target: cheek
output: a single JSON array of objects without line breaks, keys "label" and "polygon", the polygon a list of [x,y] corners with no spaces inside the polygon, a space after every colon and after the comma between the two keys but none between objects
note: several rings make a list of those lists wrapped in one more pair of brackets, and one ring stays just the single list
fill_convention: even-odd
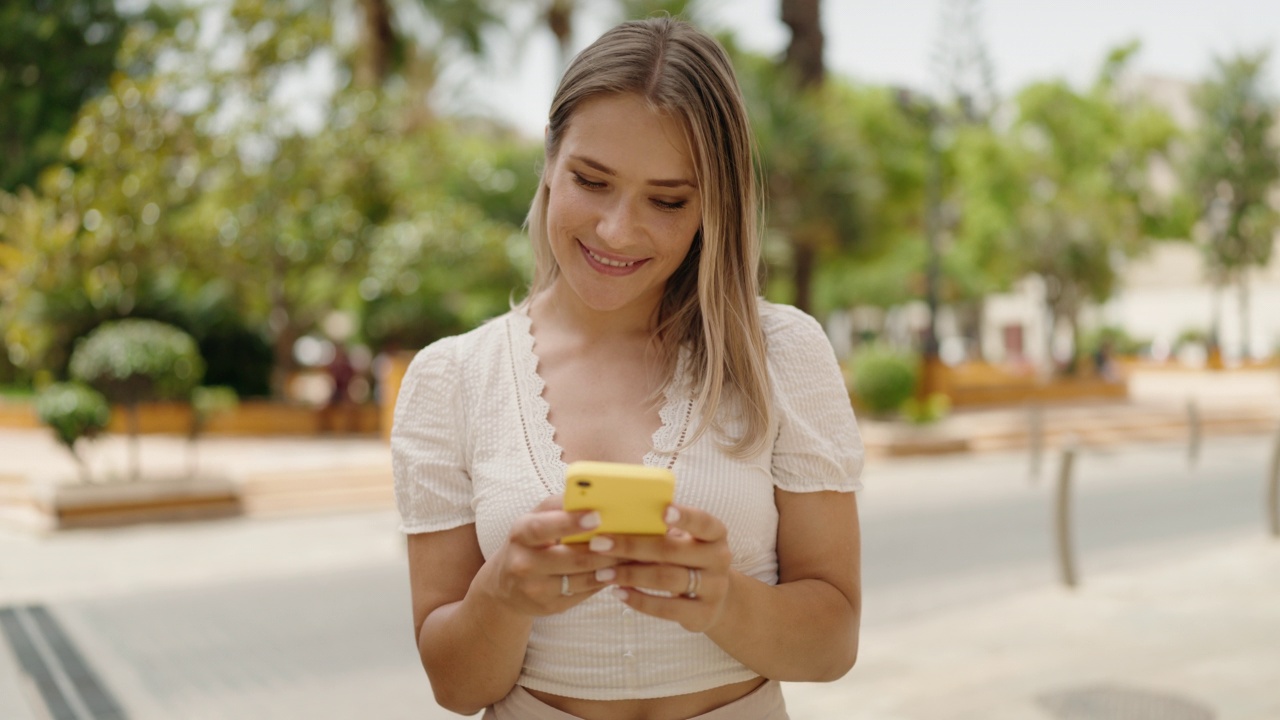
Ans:
[{"label": "cheek", "polygon": [[692,245],[693,239],[701,224],[701,219],[695,208],[690,208],[685,212],[669,217],[661,225],[660,236],[670,238],[671,248],[680,250],[680,254],[682,258]]},{"label": "cheek", "polygon": [[572,227],[579,224],[590,216],[591,210],[588,198],[583,198],[581,192],[575,192],[576,188],[553,185],[549,197],[547,213],[548,228],[559,228]]}]

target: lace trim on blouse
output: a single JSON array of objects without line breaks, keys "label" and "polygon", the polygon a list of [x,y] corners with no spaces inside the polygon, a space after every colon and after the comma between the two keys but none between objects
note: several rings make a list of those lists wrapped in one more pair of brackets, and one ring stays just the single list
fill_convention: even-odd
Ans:
[{"label": "lace trim on blouse", "polygon": [[[564,492],[564,474],[566,467],[563,450],[555,439],[556,429],[549,419],[550,407],[544,396],[545,382],[538,372],[539,359],[534,350],[534,338],[531,330],[532,320],[523,306],[508,314],[507,333],[509,351],[524,439],[539,480],[550,495]],[[660,426],[651,437],[651,448],[641,461],[647,466],[673,469],[678,458],[680,445],[686,437],[693,410],[693,400],[679,397],[675,388],[682,385],[687,362],[687,352],[682,350],[678,359],[674,382],[669,382],[664,389],[664,402],[659,412]]]}]

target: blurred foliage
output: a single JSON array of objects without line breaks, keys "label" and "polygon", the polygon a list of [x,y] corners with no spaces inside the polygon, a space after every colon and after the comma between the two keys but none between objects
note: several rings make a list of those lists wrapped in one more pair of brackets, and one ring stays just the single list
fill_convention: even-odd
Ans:
[{"label": "blurred foliage", "polygon": [[365,339],[374,346],[401,349],[420,347],[436,338],[463,332],[506,310],[516,290],[528,281],[517,271],[507,251],[517,256],[527,252],[525,239],[508,226],[486,219],[476,208],[446,200],[403,220],[380,229],[373,237],[369,272],[358,288],[364,302],[361,322]]},{"label": "blurred foliage", "polygon": [[1275,233],[1280,227],[1280,216],[1270,196],[1280,175],[1280,145],[1276,138],[1276,114],[1280,104],[1266,93],[1263,84],[1270,53],[1263,52],[1215,60],[1213,76],[1201,86],[1195,98],[1201,121],[1189,166],[1190,182],[1200,203],[1207,238],[1206,253],[1212,269],[1232,275],[1245,268],[1265,265],[1270,261]]},{"label": "blurred foliage", "polygon": [[[910,222],[918,212],[922,171],[910,152],[918,134],[902,120],[889,92],[833,78],[808,91],[799,91],[787,70],[765,56],[744,53],[725,38],[738,70],[759,148],[768,214],[763,255],[773,281],[771,295],[821,313],[842,306],[859,295],[859,288],[839,274],[827,272],[833,261],[846,261],[842,266],[875,258],[911,233]],[[806,284],[811,271],[813,286]],[[810,269],[806,257],[816,262]]]},{"label": "blurred foliage", "polygon": [[[1280,103],[1263,88],[1270,52],[1263,51],[1216,59],[1211,77],[1198,89],[1195,100],[1200,122],[1187,168],[1187,180],[1198,203],[1201,241],[1210,280],[1219,286],[1233,281],[1239,289],[1243,311],[1241,315],[1243,356],[1250,356],[1248,341],[1250,324],[1247,281],[1249,269],[1266,267],[1270,263],[1280,220],[1274,193],[1280,174],[1280,143],[1276,136],[1276,118]],[[1214,317],[1212,342],[1216,345],[1220,319]],[[1214,312],[1221,314],[1221,305],[1217,304]]]},{"label": "blurred foliage", "polygon": [[205,365],[193,338],[177,328],[152,320],[127,319],[103,324],[78,343],[71,357],[70,372],[73,377],[92,386],[113,402],[132,405],[149,400],[187,399],[203,378]]},{"label": "blurred foliage", "polygon": [[[489,52],[490,31],[512,31],[513,0],[361,0],[344,4],[234,0],[222,5],[157,4],[166,10],[109,22],[110,2],[49,0],[9,4],[0,14],[0,52],[31,53],[30,33],[42,34],[38,83],[27,83],[26,65],[5,55],[0,100],[16,110],[5,118],[42,134],[22,140],[28,187],[0,194],[0,384],[65,377],[76,340],[107,323],[127,318],[165,322],[191,334],[208,365],[205,382],[232,387],[240,398],[281,392],[294,366],[294,340],[323,330],[323,319],[337,309],[361,320],[357,336],[377,350],[415,348],[501,313],[527,280],[531,253],[520,229],[537,182],[542,145],[488,119],[443,117],[431,103],[442,69],[464,54]],[[1261,67],[1225,63],[1201,96],[1206,134],[1193,142],[1192,193],[1155,193],[1149,170],[1183,140],[1167,116],[1140,101],[1117,82],[1135,49],[1122,47],[1108,58],[1094,86],[1079,92],[1062,82],[1035,82],[1004,110],[965,114],[937,125],[891,90],[833,76],[804,93],[778,59],[745,53],[726,36],[758,138],[768,208],[765,244],[769,296],[808,305],[816,315],[857,305],[895,306],[925,294],[927,178],[935,160],[940,178],[941,298],[961,308],[1032,273],[1045,278],[1053,315],[1074,327],[1080,308],[1111,296],[1125,258],[1140,254],[1151,238],[1180,237],[1228,194],[1234,202],[1256,197],[1276,179],[1263,161],[1278,156],[1255,141],[1267,127],[1248,75]],[[542,31],[563,39],[585,4],[571,0],[517,0]],[[617,0],[608,8],[630,17],[659,10],[698,15],[700,2]],[[1274,221],[1255,204],[1227,224],[1236,247]],[[82,84],[76,94],[46,79],[65,76]],[[68,10],[49,21],[38,10]]]},{"label": "blurred foliage", "polygon": [[1199,327],[1189,327],[1181,330],[1175,338],[1172,344],[1172,349],[1175,353],[1186,345],[1199,345],[1208,348],[1210,344],[1211,337],[1209,332],[1203,328]]},{"label": "blurred foliage", "polygon": [[11,0],[0,5],[0,108],[5,108],[0,117],[0,190],[14,191],[21,185],[32,186],[41,168],[58,161],[66,132],[70,129],[83,102],[103,87],[114,68],[114,59],[127,23],[118,13],[113,0]]},{"label": "blurred foliage", "polygon": [[[276,393],[293,367],[292,344],[335,309],[356,310],[374,320],[369,335],[418,345],[467,328],[506,308],[507,297],[523,278],[508,249],[536,184],[537,145],[497,128],[480,133],[431,116],[411,87],[402,83],[376,92],[339,86],[314,128],[287,123],[278,90],[307,65],[342,53],[331,41],[332,16],[305,6],[240,0],[229,9],[223,41],[243,50],[238,62],[229,62],[200,38],[194,13],[168,27],[132,27],[121,43],[120,67],[152,69],[114,75],[105,93],[86,104],[63,149],[63,165],[47,171],[38,191],[0,196],[0,323],[9,357],[28,377],[43,367],[62,377],[73,340],[103,322],[121,317],[150,317],[180,326],[195,336],[210,362],[209,382],[232,385],[243,396],[268,392],[266,371],[273,370]],[[391,266],[388,259],[401,263],[436,261],[415,281],[401,280],[409,265]],[[421,253],[393,246],[409,227],[416,234]]]},{"label": "blurred foliage", "polygon": [[1105,346],[1113,356],[1135,357],[1148,354],[1152,343],[1151,339],[1143,339],[1132,336],[1122,327],[1111,325],[1105,325],[1083,334],[1082,341],[1082,348],[1085,353],[1092,356]]},{"label": "blurred foliage", "polygon": [[1019,93],[1010,160],[1023,180],[1021,197],[1011,196],[1006,217],[1017,239],[1014,251],[1019,274],[1035,273],[1044,279],[1050,319],[1067,323],[1080,353],[1078,315],[1087,303],[1103,303],[1115,293],[1123,259],[1141,254],[1150,242],[1147,217],[1167,211],[1168,199],[1154,191],[1150,171],[1153,160],[1167,158],[1180,134],[1169,115],[1137,97],[1127,97],[1117,89],[1116,82],[1138,47],[1130,45],[1111,51],[1091,89],[1079,93],[1061,81],[1034,83]]},{"label": "blurred foliage", "polygon": [[54,383],[44,388],[37,396],[34,409],[40,421],[52,429],[57,439],[73,456],[80,468],[82,480],[89,481],[89,470],[86,462],[80,454],[77,443],[82,439],[92,439],[107,427],[110,417],[110,409],[106,398],[99,392],[81,383],[71,382],[67,383]]},{"label": "blurred foliage", "polygon": [[900,350],[881,343],[874,343],[860,349],[850,361],[847,380],[851,391],[860,403],[874,416],[885,416],[899,410],[905,401],[915,394],[919,380],[919,358],[914,354]]},{"label": "blurred foliage", "polygon": [[189,436],[194,440],[201,433],[213,417],[233,411],[239,406],[239,399],[234,389],[226,386],[201,386],[193,389],[191,393],[192,422]]},{"label": "blurred foliage", "polygon": [[930,424],[941,420],[947,416],[951,408],[950,397],[942,393],[931,393],[927,398],[921,399],[914,397],[907,398],[900,407],[903,416],[910,422],[920,425]]}]

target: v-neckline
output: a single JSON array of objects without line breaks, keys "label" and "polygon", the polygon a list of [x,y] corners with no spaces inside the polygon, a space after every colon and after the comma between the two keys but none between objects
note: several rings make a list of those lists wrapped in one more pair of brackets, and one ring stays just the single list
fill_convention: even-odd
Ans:
[{"label": "v-neckline", "polygon": [[[525,305],[510,312],[508,326],[511,342],[512,362],[517,384],[516,390],[524,424],[526,444],[544,485],[552,495],[564,491],[564,474],[567,467],[564,450],[556,439],[556,429],[550,420],[550,405],[544,396],[546,385],[538,370],[540,359],[536,353],[531,318]],[[660,424],[650,438],[651,447],[641,459],[642,465],[672,469],[678,456],[679,446],[686,435],[694,401],[681,397],[675,388],[682,385],[688,353],[682,349],[677,362],[675,382],[669,383],[664,390],[663,404],[659,411]]]}]

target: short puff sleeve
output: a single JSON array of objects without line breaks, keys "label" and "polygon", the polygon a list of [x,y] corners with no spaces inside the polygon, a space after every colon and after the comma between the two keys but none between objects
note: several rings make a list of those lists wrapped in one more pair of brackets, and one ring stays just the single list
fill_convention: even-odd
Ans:
[{"label": "short puff sleeve", "polygon": [[766,323],[769,362],[778,428],[773,451],[772,467],[775,487],[788,492],[845,491],[860,491],[864,449],[842,374],[830,343],[818,322],[803,312],[788,306],[774,306]]},{"label": "short puff sleeve", "polygon": [[444,338],[420,351],[407,369],[397,400],[390,439],[396,504],[401,517],[401,531],[412,534],[445,530],[475,522],[472,485],[466,462],[466,417],[459,370],[454,359],[457,338]]}]

